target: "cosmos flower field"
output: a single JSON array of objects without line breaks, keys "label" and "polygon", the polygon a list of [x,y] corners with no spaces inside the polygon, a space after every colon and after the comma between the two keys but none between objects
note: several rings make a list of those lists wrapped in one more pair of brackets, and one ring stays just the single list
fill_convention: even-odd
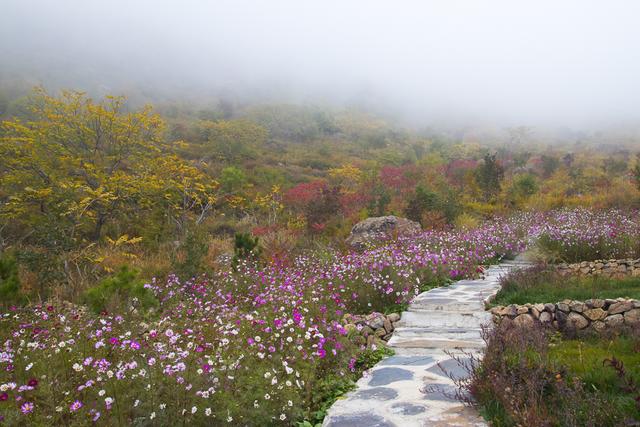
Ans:
[{"label": "cosmos flower field", "polygon": [[527,213],[485,223],[477,229],[460,231],[431,231],[359,253],[308,254],[287,265],[275,263],[260,267],[249,263],[241,264],[237,272],[225,272],[184,282],[174,276],[146,285],[159,301],[159,309],[152,315],[129,312],[96,315],[78,305],[57,302],[23,308],[11,307],[0,314],[0,424],[15,425],[206,425],[292,425],[314,416],[328,387],[355,379],[361,373],[366,348],[349,337],[342,321],[344,314],[390,310],[410,301],[417,294],[431,285],[480,274],[482,266],[540,244],[571,260],[593,253],[602,258],[639,256],[640,220],[635,212],[574,210],[545,213]]}]

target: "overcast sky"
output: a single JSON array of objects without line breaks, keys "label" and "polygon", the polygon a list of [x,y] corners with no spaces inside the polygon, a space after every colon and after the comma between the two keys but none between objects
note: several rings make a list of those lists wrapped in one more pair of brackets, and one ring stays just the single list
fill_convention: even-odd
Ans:
[{"label": "overcast sky", "polygon": [[479,120],[518,124],[550,123],[577,126],[614,121],[640,120],[640,1],[632,0],[538,0],[534,1],[462,0],[421,1],[277,0],[252,1],[234,0],[2,0],[0,7],[0,69],[17,71],[46,83],[49,79],[84,90],[88,84],[120,91],[127,84],[208,93],[219,92],[259,97],[273,96],[275,101],[348,102],[367,100],[426,123],[441,120]]}]

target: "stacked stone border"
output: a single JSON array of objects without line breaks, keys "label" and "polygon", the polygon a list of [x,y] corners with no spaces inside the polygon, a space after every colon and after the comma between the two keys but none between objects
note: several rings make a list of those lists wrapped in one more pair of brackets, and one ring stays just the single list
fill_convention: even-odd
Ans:
[{"label": "stacked stone border", "polygon": [[632,276],[636,277],[640,276],[640,259],[622,259],[618,260],[612,259],[610,260],[598,260],[594,261],[569,264],[564,263],[557,265],[557,271],[562,275],[596,276],[600,276],[618,278]]},{"label": "stacked stone border", "polygon": [[396,313],[392,313],[387,315],[377,312],[366,315],[359,315],[345,314],[343,317],[344,328],[355,343],[369,347],[373,345],[379,345],[385,343],[390,339],[398,321],[400,320],[400,314]]},{"label": "stacked stone border", "polygon": [[584,301],[566,300],[557,303],[514,305],[493,307],[490,311],[493,315],[495,322],[509,321],[521,326],[531,326],[536,320],[560,330],[592,330],[598,332],[608,329],[619,328],[623,326],[640,327],[640,300],[620,299],[592,299]]},{"label": "stacked stone border", "polygon": [[[616,329],[624,326],[633,327],[640,327],[640,300],[618,298],[616,299],[591,299],[584,301],[566,300],[556,303],[497,306],[490,309],[496,324],[503,321],[512,322],[521,326],[528,326],[538,321],[544,324],[550,325],[559,330],[592,330],[598,332],[608,329]],[[615,278],[634,277],[640,277],[640,259],[600,260],[570,264],[559,264],[556,268],[559,274],[566,276],[599,276]]]}]

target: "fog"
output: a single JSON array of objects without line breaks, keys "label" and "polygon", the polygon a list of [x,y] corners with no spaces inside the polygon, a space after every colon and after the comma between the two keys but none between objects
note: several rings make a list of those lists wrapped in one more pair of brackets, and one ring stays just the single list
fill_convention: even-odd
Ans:
[{"label": "fog", "polygon": [[584,127],[616,123],[636,123],[640,118],[640,1],[540,0],[532,2],[485,0],[399,1],[293,0],[248,1],[146,0],[3,0],[0,4],[0,78],[93,91],[123,93],[134,91],[177,97],[224,97],[259,102],[303,102],[361,107],[391,113],[422,125],[444,122],[543,125]]}]

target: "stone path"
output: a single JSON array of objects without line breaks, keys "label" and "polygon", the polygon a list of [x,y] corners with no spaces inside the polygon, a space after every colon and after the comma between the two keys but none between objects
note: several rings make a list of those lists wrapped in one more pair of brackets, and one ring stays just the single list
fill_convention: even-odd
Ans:
[{"label": "stone path", "polygon": [[[322,426],[334,427],[485,426],[484,421],[473,409],[465,406],[455,398],[456,388],[451,378],[457,378],[466,375],[465,363],[469,360],[461,352],[476,352],[484,345],[480,334],[481,325],[491,321],[490,314],[484,310],[484,301],[499,290],[498,278],[509,270],[524,265],[523,261],[512,261],[486,268],[483,279],[459,281],[447,287],[433,289],[416,297],[397,325],[389,344],[395,351],[395,355],[383,360],[358,381],[357,388],[335,403],[330,409]],[[456,355],[455,359],[445,353],[446,351]]]}]

